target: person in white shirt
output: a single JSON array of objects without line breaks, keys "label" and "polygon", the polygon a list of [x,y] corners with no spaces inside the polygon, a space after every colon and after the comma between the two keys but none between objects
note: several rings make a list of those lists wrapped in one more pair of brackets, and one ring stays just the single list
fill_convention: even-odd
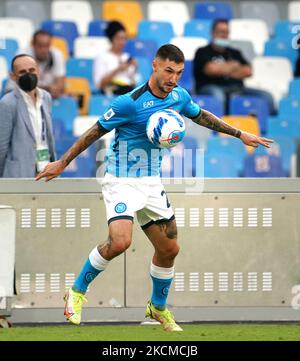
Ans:
[{"label": "person in white shirt", "polygon": [[[31,45],[26,48],[19,51],[18,54],[27,54],[33,57],[37,62],[39,69],[39,77],[38,86],[43,89],[48,91],[54,99],[64,95],[66,70],[64,57],[60,50],[51,47],[51,41],[52,37],[51,34],[43,30],[39,30],[34,33],[32,40]],[[6,92],[13,90],[15,85],[13,81],[9,80],[6,88]]]},{"label": "person in white shirt", "polygon": [[137,65],[136,60],[132,58],[129,53],[124,52],[127,39],[126,30],[124,26],[118,21],[113,21],[107,24],[106,34],[111,43],[111,48],[107,51],[103,52],[95,59],[94,63],[93,74],[94,82],[101,93],[109,95],[115,94],[118,95],[124,94],[134,89],[137,75]]},{"label": "person in white shirt", "polygon": [[64,94],[65,82],[66,69],[65,68],[65,63],[62,52],[55,48],[51,47],[51,42],[52,36],[47,32],[43,30],[37,30],[33,36],[31,47],[30,47],[24,52],[34,57],[38,63],[40,76],[38,86],[46,90],[51,94],[52,98],[58,98]]}]

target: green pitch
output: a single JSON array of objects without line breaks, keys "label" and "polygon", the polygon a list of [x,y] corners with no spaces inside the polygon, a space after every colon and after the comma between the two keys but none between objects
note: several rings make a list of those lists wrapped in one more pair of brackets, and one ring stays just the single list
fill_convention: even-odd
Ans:
[{"label": "green pitch", "polygon": [[184,332],[170,334],[163,331],[159,326],[119,325],[114,325],[88,326],[90,325],[74,326],[69,325],[63,326],[51,326],[21,327],[16,326],[10,329],[0,329],[0,341],[9,340],[40,340],[59,340],[79,341],[77,340],[96,341],[177,341],[229,340],[300,340],[300,324],[204,324],[198,325],[183,325]]}]

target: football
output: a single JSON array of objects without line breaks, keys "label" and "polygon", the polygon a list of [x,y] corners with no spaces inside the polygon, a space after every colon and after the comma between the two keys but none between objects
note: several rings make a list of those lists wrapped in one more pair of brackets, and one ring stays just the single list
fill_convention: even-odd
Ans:
[{"label": "football", "polygon": [[146,129],[147,134],[148,138],[152,143],[161,148],[170,148],[176,146],[183,139],[185,132],[185,123],[183,118],[176,111],[169,109],[165,109],[156,112],[151,115],[148,121]]}]

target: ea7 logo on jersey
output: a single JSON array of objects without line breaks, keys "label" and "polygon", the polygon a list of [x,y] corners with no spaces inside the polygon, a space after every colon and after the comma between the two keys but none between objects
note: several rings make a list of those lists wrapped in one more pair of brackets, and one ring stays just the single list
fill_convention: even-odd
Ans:
[{"label": "ea7 logo on jersey", "polygon": [[148,108],[154,105],[154,101],[152,99],[151,101],[147,101],[143,103],[143,108]]},{"label": "ea7 logo on jersey", "polygon": [[111,107],[103,116],[105,120],[109,120],[111,118],[115,115],[115,113]]}]

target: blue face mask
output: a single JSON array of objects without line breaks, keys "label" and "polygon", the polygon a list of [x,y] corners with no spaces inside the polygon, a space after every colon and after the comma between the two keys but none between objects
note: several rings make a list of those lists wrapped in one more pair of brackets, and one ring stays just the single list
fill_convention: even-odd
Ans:
[{"label": "blue face mask", "polygon": [[225,48],[229,46],[230,42],[230,40],[226,38],[215,38],[213,41],[214,45],[216,45],[216,46]]}]

